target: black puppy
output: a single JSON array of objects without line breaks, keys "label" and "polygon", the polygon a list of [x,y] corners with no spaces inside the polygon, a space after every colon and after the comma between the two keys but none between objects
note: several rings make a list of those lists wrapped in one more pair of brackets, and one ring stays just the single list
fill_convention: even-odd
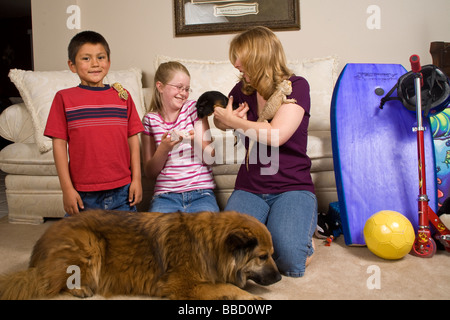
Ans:
[{"label": "black puppy", "polygon": [[[221,107],[226,108],[229,99],[225,95],[218,91],[207,91],[198,98],[196,106],[197,110],[197,114],[199,118],[203,118],[210,115],[214,112],[214,107]],[[239,107],[239,104],[233,101],[233,111]]]}]

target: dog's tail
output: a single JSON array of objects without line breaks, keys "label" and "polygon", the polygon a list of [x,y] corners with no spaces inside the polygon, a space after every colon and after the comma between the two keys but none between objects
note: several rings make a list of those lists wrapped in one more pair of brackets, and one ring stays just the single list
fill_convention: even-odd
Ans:
[{"label": "dog's tail", "polygon": [[37,268],[29,268],[29,269],[22,271],[17,272],[9,275],[0,275],[0,300],[27,300],[35,298],[46,295],[45,285],[40,281]]}]

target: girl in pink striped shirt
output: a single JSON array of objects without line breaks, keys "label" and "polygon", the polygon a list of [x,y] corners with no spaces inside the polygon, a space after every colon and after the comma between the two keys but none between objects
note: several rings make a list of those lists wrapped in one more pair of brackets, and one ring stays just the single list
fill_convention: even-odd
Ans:
[{"label": "girl in pink striped shirt", "polygon": [[155,74],[153,94],[149,112],[144,118],[143,122],[145,130],[142,136],[142,147],[145,175],[149,178],[156,179],[154,194],[149,210],[151,212],[179,212],[220,211],[213,191],[215,185],[211,169],[203,160],[204,154],[213,159],[214,155],[207,118],[202,120],[197,117],[196,102],[188,99],[190,91],[190,75],[185,66],[178,62],[170,61],[159,66]]}]

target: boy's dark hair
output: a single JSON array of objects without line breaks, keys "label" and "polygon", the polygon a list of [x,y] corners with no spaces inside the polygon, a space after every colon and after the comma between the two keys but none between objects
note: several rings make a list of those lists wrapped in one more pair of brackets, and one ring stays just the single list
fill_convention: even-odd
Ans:
[{"label": "boy's dark hair", "polygon": [[75,59],[78,52],[81,47],[82,46],[87,43],[94,44],[99,44],[103,45],[108,57],[108,61],[110,58],[110,49],[108,44],[105,38],[100,34],[96,32],[92,31],[82,31],[74,36],[71,40],[68,47],[68,57],[71,62],[75,64]]}]

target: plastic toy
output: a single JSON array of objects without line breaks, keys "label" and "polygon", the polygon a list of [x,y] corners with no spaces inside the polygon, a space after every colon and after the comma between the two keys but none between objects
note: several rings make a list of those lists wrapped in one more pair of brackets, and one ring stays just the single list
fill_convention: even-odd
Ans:
[{"label": "plastic toy", "polygon": [[128,98],[128,94],[126,90],[124,88],[120,83],[116,82],[117,83],[112,84],[112,86],[118,93],[120,99],[127,100]]},{"label": "plastic toy", "polygon": [[185,138],[189,138],[190,134],[188,132],[181,130],[172,130],[170,133],[171,141],[176,141],[180,140],[180,138],[184,139]]},{"label": "plastic toy", "polygon": [[379,257],[392,260],[402,258],[410,252],[415,240],[415,231],[410,221],[403,215],[397,212],[389,210],[384,210],[376,213],[369,218],[365,224],[363,232],[366,243],[369,250]]},{"label": "plastic toy", "polygon": [[329,235],[331,236],[327,237],[325,243],[326,241],[325,246],[331,246],[332,241],[333,243],[334,237],[333,235]]},{"label": "plastic toy", "polygon": [[417,127],[412,129],[417,132],[418,161],[419,173],[419,190],[418,207],[419,223],[417,236],[411,251],[412,254],[421,257],[432,257],[436,251],[436,244],[431,234],[430,227],[430,222],[436,230],[435,238],[440,241],[448,252],[450,252],[450,230],[442,223],[440,219],[428,204],[429,199],[427,195],[425,167],[424,132],[425,129],[422,124],[422,93],[423,77],[421,71],[420,58],[416,55],[411,55],[410,60],[414,77],[414,86],[415,88]]}]

